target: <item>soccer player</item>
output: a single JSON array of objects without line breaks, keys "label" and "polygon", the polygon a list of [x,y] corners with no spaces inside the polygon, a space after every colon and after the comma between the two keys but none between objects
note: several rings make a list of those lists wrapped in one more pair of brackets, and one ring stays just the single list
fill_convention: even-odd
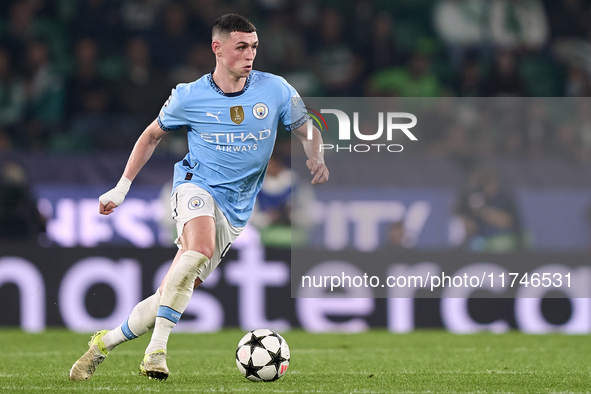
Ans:
[{"label": "soccer player", "polygon": [[154,379],[166,379],[170,373],[165,362],[169,335],[189,303],[193,290],[209,276],[246,225],[254,205],[255,198],[260,189],[275,142],[278,120],[282,121],[288,131],[293,131],[301,142],[308,158],[306,164],[312,175],[311,184],[322,184],[328,180],[329,174],[320,147],[323,138],[314,126],[311,140],[307,135],[307,114],[298,93],[281,77],[252,70],[258,44],[256,29],[245,17],[228,13],[214,23],[212,34],[212,49],[216,58],[216,69],[190,84],[179,84],[165,103],[157,118],[145,129],[134,146],[121,179],[115,188],[100,196],[99,212],[108,216],[122,203],[133,181],[160,141],[167,133],[185,126],[188,130],[189,153],[174,168],[174,181],[171,205],[178,232],[177,244],[179,249],[164,279],[156,293],[137,304],[126,321],[111,331],[103,330],[94,334],[89,343],[90,349],[71,367],[70,380],[88,380],[110,351],[120,344],[144,334],[153,327],[153,333],[140,366],[140,374]]}]

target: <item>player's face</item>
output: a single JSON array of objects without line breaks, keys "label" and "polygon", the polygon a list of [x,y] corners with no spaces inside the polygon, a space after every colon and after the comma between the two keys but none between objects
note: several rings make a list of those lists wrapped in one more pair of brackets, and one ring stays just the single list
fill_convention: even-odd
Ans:
[{"label": "player's face", "polygon": [[258,45],[258,37],[256,32],[249,33],[239,32],[232,32],[226,40],[221,44],[219,57],[220,65],[223,67],[232,75],[239,78],[247,77],[252,70],[254,58],[255,58]]}]

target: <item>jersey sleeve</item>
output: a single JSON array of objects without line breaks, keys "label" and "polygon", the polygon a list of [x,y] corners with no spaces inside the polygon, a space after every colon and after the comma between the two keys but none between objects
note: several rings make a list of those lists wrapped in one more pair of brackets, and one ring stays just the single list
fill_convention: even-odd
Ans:
[{"label": "jersey sleeve", "polygon": [[310,118],[307,112],[303,101],[296,90],[282,78],[281,79],[283,83],[282,94],[282,100],[283,100],[280,118],[288,132],[298,128],[301,126]]},{"label": "jersey sleeve", "polygon": [[182,99],[186,84],[179,84],[176,88],[172,89],[171,94],[163,106],[157,118],[158,123],[161,129],[165,131],[171,131],[180,129],[183,126],[188,124],[185,110],[183,104]]}]

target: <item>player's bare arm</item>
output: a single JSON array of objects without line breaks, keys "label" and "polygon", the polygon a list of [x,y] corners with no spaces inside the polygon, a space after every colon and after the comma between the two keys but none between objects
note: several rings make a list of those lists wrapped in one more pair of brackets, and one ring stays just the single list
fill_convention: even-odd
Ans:
[{"label": "player's bare arm", "polygon": [[308,157],[306,164],[312,175],[314,176],[311,182],[313,184],[324,184],[329,178],[329,171],[324,162],[324,153],[320,148],[323,142],[320,131],[315,127],[313,127],[313,132],[312,139],[308,139],[307,136],[308,128],[306,123],[293,131],[302,144],[307,157]]},{"label": "player's bare arm", "polygon": [[127,193],[132,182],[142,168],[152,155],[157,145],[166,133],[165,131],[161,129],[155,119],[144,131],[138,139],[131,153],[121,179],[115,188],[99,197],[99,214],[108,215],[112,213],[116,207],[122,203]]}]

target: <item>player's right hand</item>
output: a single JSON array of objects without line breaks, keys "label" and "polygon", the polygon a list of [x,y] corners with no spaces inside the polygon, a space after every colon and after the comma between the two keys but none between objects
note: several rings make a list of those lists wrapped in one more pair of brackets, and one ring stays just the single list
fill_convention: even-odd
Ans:
[{"label": "player's right hand", "polygon": [[104,215],[108,215],[112,213],[116,207],[122,203],[126,195],[121,195],[115,188],[104,194],[99,197],[99,213]]},{"label": "player's right hand", "polygon": [[129,190],[131,182],[128,178],[122,177],[118,183],[116,187],[105,193],[99,197],[99,213],[104,215],[108,215],[112,213],[117,206],[121,205],[125,198]]}]

